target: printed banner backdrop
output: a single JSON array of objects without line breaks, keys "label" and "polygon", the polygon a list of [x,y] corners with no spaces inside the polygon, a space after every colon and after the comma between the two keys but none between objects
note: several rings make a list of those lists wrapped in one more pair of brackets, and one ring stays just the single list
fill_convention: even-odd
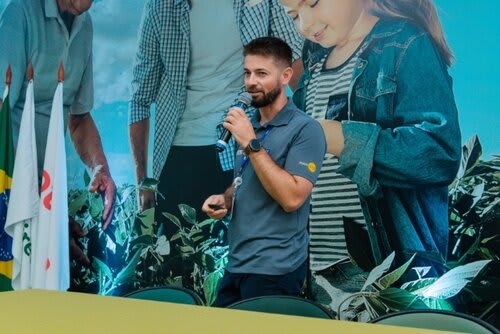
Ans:
[{"label": "printed banner backdrop", "polygon": [[[72,259],[70,290],[112,295],[120,295],[139,288],[167,284],[184,285],[197,291],[211,303],[226,262],[227,248],[224,235],[219,235],[219,239],[207,238],[211,230],[225,226],[226,222],[208,220],[196,222],[194,208],[183,207],[183,217],[171,217],[179,229],[174,238],[180,238],[183,244],[181,255],[191,267],[185,270],[188,274],[183,278],[171,275],[170,242],[155,223],[152,209],[138,215],[134,171],[128,139],[128,105],[133,62],[137,45],[137,36],[144,2],[132,0],[95,0],[90,12],[93,18],[94,32],[94,77],[95,107],[92,114],[99,130],[112,175],[118,187],[115,215],[111,226],[103,232],[101,227],[102,201],[99,195],[86,191],[91,178],[74,149],[70,140],[66,138],[69,217],[81,225],[87,235],[73,239],[90,260],[90,266]],[[436,0],[440,15],[449,43],[456,56],[456,62],[451,70],[456,98],[459,109],[463,141],[475,134],[479,135],[483,148],[483,155],[485,159],[498,152],[500,135],[497,129],[500,128],[496,78],[500,77],[500,70],[496,56],[500,51],[500,44],[491,41],[499,41],[500,29],[496,15],[500,10],[500,3],[496,0],[487,0],[476,2],[457,2],[453,0]],[[0,11],[5,5],[7,0],[0,0]],[[149,152],[153,152],[151,131]],[[154,128],[154,110],[150,129]],[[150,156],[148,166],[153,165]]]}]

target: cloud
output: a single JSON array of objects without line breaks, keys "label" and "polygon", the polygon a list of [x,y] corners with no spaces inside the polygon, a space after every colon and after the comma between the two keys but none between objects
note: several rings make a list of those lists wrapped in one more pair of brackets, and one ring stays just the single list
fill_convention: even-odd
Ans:
[{"label": "cloud", "polygon": [[133,63],[137,44],[137,38],[144,2],[135,0],[107,0],[95,2],[90,11],[92,17],[94,29],[94,73],[95,107],[119,101],[128,101],[130,97],[130,85],[132,78]]}]

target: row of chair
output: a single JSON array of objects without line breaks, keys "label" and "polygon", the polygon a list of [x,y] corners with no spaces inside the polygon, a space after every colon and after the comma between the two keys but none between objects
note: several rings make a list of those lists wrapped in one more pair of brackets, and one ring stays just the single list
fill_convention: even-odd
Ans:
[{"label": "row of chair", "polygon": [[[403,311],[387,314],[369,322],[388,325],[440,330],[483,334],[500,334],[498,330],[488,323],[475,317],[465,314],[454,312],[434,310],[413,310],[409,311]],[[233,309],[290,315],[311,317],[327,319],[334,319],[334,315],[321,305],[309,300],[297,297],[287,296],[263,296],[239,301],[227,307]],[[179,287],[168,286],[168,287],[149,288],[140,290],[128,294],[124,297],[195,305],[203,305],[202,299],[194,291]]]}]

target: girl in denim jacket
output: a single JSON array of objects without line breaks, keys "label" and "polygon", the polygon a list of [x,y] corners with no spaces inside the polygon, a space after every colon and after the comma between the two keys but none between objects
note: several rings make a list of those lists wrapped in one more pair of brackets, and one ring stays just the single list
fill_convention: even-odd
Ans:
[{"label": "girl in denim jacket", "polygon": [[[321,122],[327,138],[328,151],[338,157],[339,165],[337,172],[343,174],[357,184],[375,262],[380,263],[391,251],[396,251],[396,266],[417,254],[412,266],[430,266],[432,275],[440,275],[445,269],[448,241],[448,186],[454,178],[458,169],[461,151],[461,142],[457,111],[452,90],[452,81],[447,71],[452,61],[452,54],[445,41],[433,1],[426,0],[282,0],[285,9],[294,20],[298,31],[311,41],[305,44],[303,56],[305,71],[294,96],[295,103],[305,111],[311,103],[318,104],[318,100],[325,101],[316,108],[324,108],[325,118]],[[332,81],[327,84],[320,78],[331,73],[349,75],[344,94],[341,87],[330,93],[329,88],[338,82]]]}]

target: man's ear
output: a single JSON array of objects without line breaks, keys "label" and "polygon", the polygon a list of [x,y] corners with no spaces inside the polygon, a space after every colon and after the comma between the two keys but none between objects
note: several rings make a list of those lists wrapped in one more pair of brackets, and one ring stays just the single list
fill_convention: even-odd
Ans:
[{"label": "man's ear", "polygon": [[291,79],[293,75],[293,69],[290,67],[286,67],[283,71],[281,76],[282,78],[282,83],[283,85],[287,85]]}]

